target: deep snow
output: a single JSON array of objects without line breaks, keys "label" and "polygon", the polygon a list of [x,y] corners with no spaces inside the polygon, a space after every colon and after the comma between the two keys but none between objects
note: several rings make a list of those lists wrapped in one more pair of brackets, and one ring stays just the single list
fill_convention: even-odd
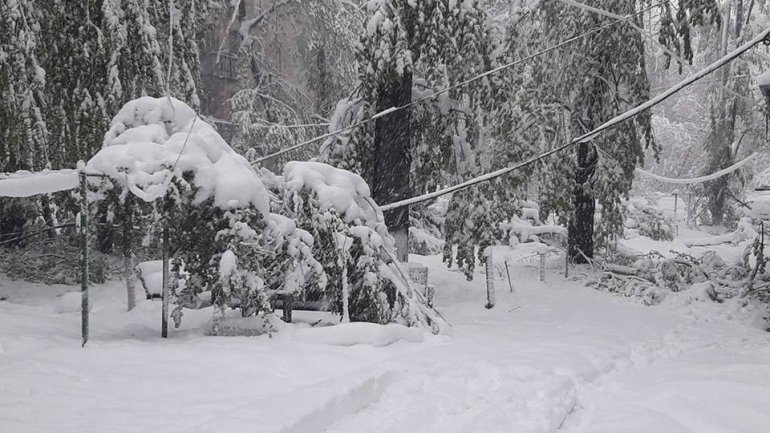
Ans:
[{"label": "deep snow", "polygon": [[396,432],[625,432],[762,433],[770,431],[770,337],[764,332],[726,317],[750,315],[738,307],[682,299],[647,308],[635,300],[592,290],[562,276],[559,258],[552,259],[545,283],[538,282],[538,270],[523,262],[512,264],[515,292],[510,294],[504,275],[497,283],[497,307],[485,310],[485,284],[480,268],[473,282],[466,282],[462,273],[445,270],[438,257],[411,257],[430,267],[430,283],[436,287],[436,306],[453,325],[452,336],[437,336],[401,327],[347,324],[332,328],[312,328],[309,323],[334,321],[321,313],[294,312],[297,322],[268,337],[205,337],[202,329],[211,311],[187,311],[181,328],[171,331],[169,340],[159,339],[160,302],[144,301],[133,312],[125,313],[122,282],[94,287],[91,340],[85,349],[79,348],[79,314],[64,306],[75,287],[38,285],[0,280],[0,340],[0,432]]}]

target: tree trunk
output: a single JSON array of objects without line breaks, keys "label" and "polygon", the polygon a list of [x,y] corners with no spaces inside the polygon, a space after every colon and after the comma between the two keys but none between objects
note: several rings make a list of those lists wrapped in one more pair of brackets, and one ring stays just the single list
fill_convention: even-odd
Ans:
[{"label": "tree trunk", "polygon": [[[411,111],[407,108],[376,119],[373,155],[373,198],[380,206],[407,198],[411,195],[410,177],[411,157]],[[394,107],[402,106],[411,102],[412,82],[412,74],[407,72],[402,76],[395,76],[381,89],[377,108],[379,112]],[[384,213],[385,222],[395,239],[398,259],[405,263],[408,259],[409,208],[406,206]]]},{"label": "tree trunk", "polygon": [[593,241],[594,227],[595,199],[586,192],[584,187],[590,180],[595,171],[597,157],[592,144],[588,143],[579,143],[577,153],[577,165],[575,173],[575,185],[573,195],[574,212],[568,227],[568,243],[569,255],[574,263],[587,263],[587,258],[593,258],[594,245]]},{"label": "tree trunk", "polygon": [[42,215],[44,220],[47,227],[52,228],[46,232],[48,238],[53,238],[56,236],[56,232],[53,228],[56,224],[55,223],[53,211],[51,205],[49,196],[47,194],[43,194],[40,198],[40,202],[42,210]]},{"label": "tree trunk", "polygon": [[136,285],[134,255],[132,246],[133,240],[133,204],[132,195],[128,194],[124,206],[123,232],[122,243],[122,247],[127,294],[127,311],[131,311],[136,305]]}]

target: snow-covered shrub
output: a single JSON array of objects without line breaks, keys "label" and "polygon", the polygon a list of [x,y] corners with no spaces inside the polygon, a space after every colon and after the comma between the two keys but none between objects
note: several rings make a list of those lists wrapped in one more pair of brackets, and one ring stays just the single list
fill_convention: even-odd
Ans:
[{"label": "snow-covered shrub", "polygon": [[[79,252],[76,242],[64,236],[58,236],[54,238],[43,238],[33,244],[28,245],[23,249],[0,253],[0,271],[12,279],[49,284],[76,284],[80,281]],[[90,251],[88,264],[89,278],[90,283],[104,283],[112,273],[114,265],[112,257],[95,251]]]},{"label": "snow-covered shrub", "polygon": [[675,259],[667,258],[663,258],[656,256],[649,255],[640,259],[634,264],[634,268],[638,270],[638,275],[659,287],[673,292],[677,292],[683,290],[693,283],[697,277],[702,277],[702,275],[697,275],[698,267],[701,263],[690,256],[681,256]]},{"label": "snow-covered shrub", "polygon": [[409,249],[410,253],[422,255],[434,255],[442,252],[444,244],[444,228],[449,200],[444,197],[440,197],[437,201],[426,206],[417,205],[410,208]]},{"label": "snow-covered shrub", "polygon": [[287,214],[296,220],[300,228],[311,234],[317,243],[313,249],[315,256],[326,272],[327,281],[325,295],[331,298],[333,311],[342,314],[344,320],[386,323],[395,321],[410,324],[418,322],[415,302],[409,289],[397,276],[391,268],[392,260],[387,253],[393,251],[393,240],[388,233],[381,212],[371,199],[369,188],[360,176],[317,162],[289,162],[284,169],[284,202]]},{"label": "snow-covered shrub", "polygon": [[688,291],[693,289],[703,291],[710,300],[720,302],[746,293],[746,279],[748,275],[745,267],[738,265],[729,265],[715,252],[711,251],[698,258],[677,252],[673,257],[664,257],[659,254],[649,254],[637,259],[629,266],[605,265],[605,271],[595,280],[588,283],[588,285],[600,289],[640,298],[646,305],[654,305],[660,303],[668,293]]},{"label": "snow-covered shrub", "polygon": [[626,205],[629,215],[625,222],[626,227],[632,229],[637,229],[640,235],[648,237],[654,240],[670,241],[674,239],[675,227],[668,217],[662,214],[662,212],[654,207],[646,205],[638,201],[631,201]]},{"label": "snow-covered shrub", "polygon": [[646,279],[634,276],[627,276],[609,272],[604,272],[596,280],[590,281],[587,285],[596,289],[620,294],[627,297],[633,297],[638,298],[646,305],[658,305],[665,297],[665,291]]},{"label": "snow-covered shrub", "polygon": [[486,259],[483,253],[487,247],[494,245],[497,236],[495,224],[497,218],[492,209],[495,205],[492,201],[485,198],[483,194],[474,194],[465,189],[454,194],[449,204],[445,228],[446,242],[444,246],[443,259],[449,268],[455,263],[459,268],[463,270],[467,279],[472,281],[477,259],[484,264]]},{"label": "snow-covered shrub", "polygon": [[[96,186],[103,198],[109,198],[117,220],[128,217],[128,209],[139,214],[137,220],[145,222],[147,232],[158,240],[164,228],[168,230],[174,269],[178,274],[183,267],[188,276],[183,291],[195,293],[211,290],[215,302],[222,307],[226,305],[240,307],[242,314],[247,315],[268,309],[263,291],[263,274],[261,234],[270,211],[268,193],[256,173],[245,159],[230,148],[211,126],[200,120],[191,108],[176,99],[144,97],[130,102],[121,109],[105,136],[104,148],[88,162],[88,168],[108,175],[109,179]],[[124,205],[130,196],[129,206]]]},{"label": "snow-covered shrub", "polygon": [[270,298],[279,294],[292,298],[331,298],[333,309],[349,320],[441,327],[442,321],[411,288],[392,257],[393,241],[388,234],[381,212],[371,199],[368,185],[358,176],[320,163],[288,163],[281,177],[263,169],[258,174],[244,158],[233,151],[211,127],[199,119],[190,108],[178,101],[167,98],[141,98],[126,105],[117,116],[105,138],[104,148],[89,162],[88,167],[109,175],[108,179],[93,184],[98,197],[108,204],[115,222],[133,221],[140,224],[149,238],[159,239],[164,231],[168,233],[177,308],[172,315],[177,323],[181,318],[181,307],[202,304],[195,299],[202,292],[210,292],[220,318],[231,317],[225,307],[239,308],[242,317],[262,316],[270,310]]}]

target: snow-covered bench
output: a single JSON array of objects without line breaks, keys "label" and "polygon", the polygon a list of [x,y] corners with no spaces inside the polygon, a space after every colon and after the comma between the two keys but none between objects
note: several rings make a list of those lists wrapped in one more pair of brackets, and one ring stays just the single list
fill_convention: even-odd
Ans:
[{"label": "snow-covered bench", "polygon": [[[154,260],[150,261],[140,262],[135,268],[137,276],[143,287],[148,300],[162,298],[162,284],[163,280],[162,271],[162,260]],[[209,307],[212,303],[210,290],[195,295],[192,299],[186,299],[182,306],[191,309],[197,309]],[[173,289],[174,285],[174,277],[170,275],[169,280],[169,287]],[[172,297],[176,296],[172,289]],[[182,280],[180,284],[185,284]]]},{"label": "snow-covered bench", "polygon": [[143,287],[146,294],[147,299],[160,299],[162,296],[162,284],[163,280],[162,271],[162,260],[139,262],[135,267],[137,276]]}]

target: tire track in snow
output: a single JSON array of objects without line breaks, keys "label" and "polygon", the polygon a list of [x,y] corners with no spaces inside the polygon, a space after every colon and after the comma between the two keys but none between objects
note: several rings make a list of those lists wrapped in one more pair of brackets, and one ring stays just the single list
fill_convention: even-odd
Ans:
[{"label": "tire track in snow", "polygon": [[[624,377],[644,371],[650,371],[654,376],[658,365],[715,349],[727,350],[727,347],[735,344],[730,339],[733,334],[718,332],[709,333],[706,339],[701,329],[698,333],[698,324],[678,325],[671,331],[665,334],[659,339],[632,346],[628,355],[618,358],[610,369],[592,380],[585,381],[577,386],[577,397],[574,408],[565,418],[558,431],[571,432],[590,432],[591,425],[601,408],[597,406],[598,402],[613,400],[620,383]],[[734,323],[717,321],[734,329],[744,327]],[[676,427],[676,422],[669,420],[671,425],[684,431],[689,431],[682,426]],[[653,410],[640,408],[640,413],[652,414]],[[664,413],[657,414],[663,418]]]},{"label": "tire track in snow", "polygon": [[[359,411],[378,401],[395,377],[395,373],[390,370],[372,368],[366,370],[339,376],[277,395],[233,406],[225,413],[198,424],[181,428],[180,432],[244,431],[252,431],[262,433],[297,433],[320,432],[341,418]],[[252,426],[253,430],[244,430],[244,426]]]}]

